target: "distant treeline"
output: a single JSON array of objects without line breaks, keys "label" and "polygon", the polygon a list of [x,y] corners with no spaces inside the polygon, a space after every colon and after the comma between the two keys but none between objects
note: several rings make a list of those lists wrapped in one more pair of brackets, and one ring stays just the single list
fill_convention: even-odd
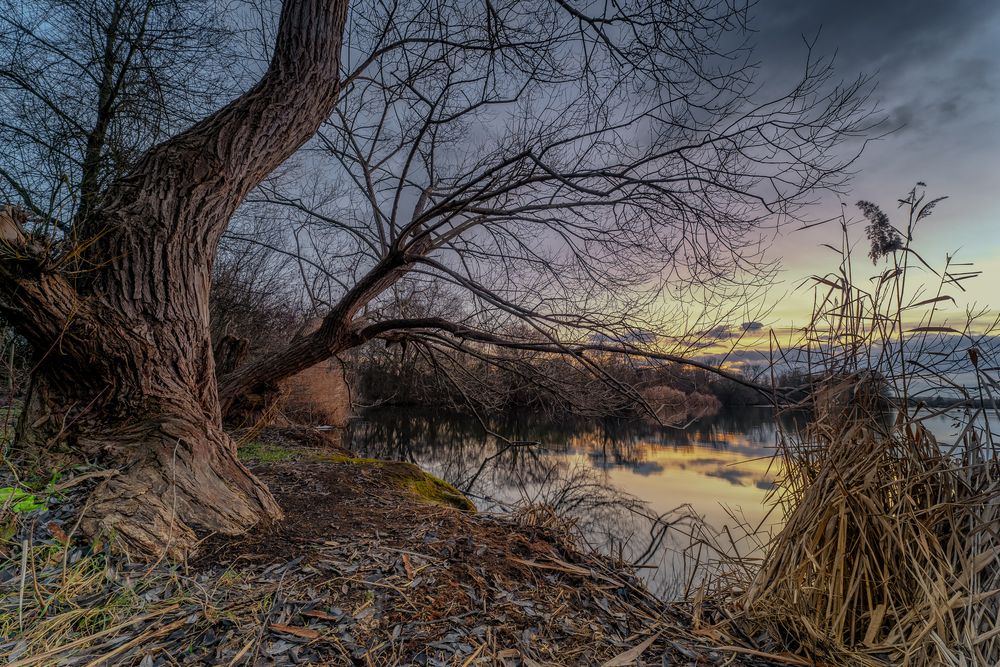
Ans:
[{"label": "distant treeline", "polygon": [[651,411],[664,422],[676,421],[715,413],[722,407],[758,405],[768,401],[758,391],[707,371],[675,364],[652,366],[613,355],[591,358],[592,363],[600,366],[597,373],[563,357],[539,355],[503,359],[499,362],[471,357],[452,357],[446,361],[412,353],[399,345],[384,349],[368,349],[348,363],[355,400],[366,405],[390,405],[412,407],[482,407],[498,413],[527,409],[598,416],[650,415]]},{"label": "distant treeline", "polygon": [[915,405],[923,405],[930,408],[973,408],[996,409],[1000,408],[1000,403],[997,399],[975,398],[966,398],[955,396],[945,396],[940,395],[928,397],[911,397],[908,399],[910,404]]}]

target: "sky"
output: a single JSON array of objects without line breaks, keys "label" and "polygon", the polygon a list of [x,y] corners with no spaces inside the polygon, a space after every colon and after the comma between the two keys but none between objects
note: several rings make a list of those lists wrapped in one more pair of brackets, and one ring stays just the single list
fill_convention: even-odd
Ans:
[{"label": "sky", "polygon": [[[896,199],[906,194],[918,180],[926,183],[929,197],[948,196],[918,234],[917,245],[930,261],[943,261],[946,253],[957,253],[961,260],[974,262],[984,275],[968,284],[967,300],[1000,308],[1000,296],[994,286],[1000,278],[1000,65],[1000,3],[989,0],[759,0],[752,13],[762,80],[771,85],[795,78],[806,56],[802,36],[819,36],[815,49],[822,54],[836,53],[836,70],[846,80],[862,73],[873,75],[878,84],[875,95],[886,116],[885,128],[895,131],[870,145],[855,166],[856,174],[848,194],[844,198],[828,197],[809,215],[814,218],[837,217],[842,209],[851,217],[861,219],[854,203],[860,199],[871,200],[893,215]],[[772,255],[782,260],[781,284],[777,285],[768,325],[801,324],[812,299],[805,290],[793,291],[794,286],[810,274],[835,268],[834,256],[818,244],[839,241],[839,230],[830,225],[801,232],[786,228],[774,242]],[[863,237],[863,225],[858,225],[857,235]]]}]

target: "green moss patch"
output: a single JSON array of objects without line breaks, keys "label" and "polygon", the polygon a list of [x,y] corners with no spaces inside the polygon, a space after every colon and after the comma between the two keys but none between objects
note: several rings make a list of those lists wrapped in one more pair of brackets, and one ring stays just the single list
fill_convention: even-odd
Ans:
[{"label": "green moss patch", "polygon": [[239,447],[238,452],[238,456],[243,462],[264,463],[270,463],[290,460],[297,457],[300,453],[296,450],[254,441]]},{"label": "green moss patch", "polygon": [[464,511],[475,512],[477,508],[468,498],[453,486],[442,480],[408,463],[403,465],[412,467],[420,477],[406,482],[406,487],[422,498],[434,504],[440,504],[450,506]]},{"label": "green moss patch", "polygon": [[422,470],[412,463],[396,461],[386,461],[375,459],[355,457],[338,453],[317,453],[309,455],[311,459],[337,464],[374,466],[384,473],[386,477],[398,487],[409,491],[428,503],[453,507],[462,511],[475,512],[477,508],[468,498],[452,485]]}]

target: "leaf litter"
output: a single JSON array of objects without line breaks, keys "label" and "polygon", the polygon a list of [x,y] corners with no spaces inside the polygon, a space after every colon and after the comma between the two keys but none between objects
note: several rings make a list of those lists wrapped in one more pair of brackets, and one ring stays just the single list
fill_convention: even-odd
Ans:
[{"label": "leaf litter", "polygon": [[83,481],[39,511],[3,516],[15,529],[0,558],[0,658],[9,665],[123,666],[160,667],[171,665],[368,665],[548,667],[560,665],[785,665],[771,658],[721,649],[692,626],[685,605],[661,601],[648,592],[637,577],[598,554],[582,549],[555,519],[544,521],[519,515],[475,514],[436,504],[393,486],[384,467],[314,460],[270,462],[253,469],[270,486],[288,519],[236,538],[209,536],[189,563],[132,564],[100,544],[85,543],[75,532],[76,514],[97,479]]}]

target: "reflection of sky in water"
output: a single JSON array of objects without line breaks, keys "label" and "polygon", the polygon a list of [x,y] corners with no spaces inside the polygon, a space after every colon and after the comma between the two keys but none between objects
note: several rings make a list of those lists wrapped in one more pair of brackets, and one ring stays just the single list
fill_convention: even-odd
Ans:
[{"label": "reflection of sky in water", "polygon": [[[966,411],[956,411],[949,415],[940,415],[921,421],[945,451],[958,443],[963,433],[967,430],[967,426],[972,418],[972,426],[978,439],[984,442],[991,440],[996,443],[1000,443],[1000,413],[996,410],[977,410],[971,415]],[[939,412],[935,410],[930,413]],[[924,411],[921,415],[928,412]]]},{"label": "reflection of sky in water", "polygon": [[[766,494],[773,485],[775,471],[772,460],[776,434],[770,410],[748,410],[735,419],[730,415],[721,415],[682,431],[668,430],[636,439],[632,449],[635,460],[621,462],[591,442],[588,457],[594,467],[603,470],[611,484],[642,499],[658,514],[686,504],[716,527],[733,523],[730,513],[734,511],[755,524],[760,523],[767,515]],[[582,442],[582,448],[586,449],[588,442]]]},{"label": "reflection of sky in water", "polygon": [[[488,457],[495,456],[481,471],[472,489],[481,508],[491,509],[522,500],[566,501],[567,506],[579,501],[568,499],[561,485],[578,484],[581,470],[604,485],[643,501],[653,517],[686,505],[716,527],[734,523],[730,511],[757,525],[768,514],[764,501],[773,479],[772,461],[776,432],[770,409],[748,409],[707,418],[685,429],[660,429],[638,422],[554,422],[540,415],[489,424],[492,430],[509,438],[541,442],[542,447],[521,447],[502,452],[504,443],[486,435],[478,422],[454,415],[391,411],[370,412],[351,427],[351,446],[361,455],[410,460],[460,486],[473,477]],[[588,511],[589,533],[615,533],[619,539],[634,538],[625,553],[639,554],[649,545],[648,527],[606,511]],[[671,558],[665,552],[655,563]],[[669,539],[659,549],[669,550]]]},{"label": "reflection of sky in water", "polygon": [[[504,451],[505,442],[487,435],[478,421],[453,414],[393,410],[373,411],[351,425],[350,444],[360,455],[409,460],[461,487],[475,477],[470,491],[481,509],[496,509],[524,500],[562,503],[577,518],[587,522],[586,531],[599,545],[610,536],[625,542],[625,556],[636,559],[651,543],[648,521],[616,513],[594,498],[605,488],[615,489],[643,502],[648,516],[657,517],[685,505],[715,528],[737,530],[737,523],[759,526],[765,531],[776,529],[781,516],[765,503],[777,471],[773,457],[777,434],[773,413],[765,408],[730,410],[682,429],[661,429],[639,422],[556,421],[541,415],[525,415],[488,424],[493,431],[511,439],[538,442],[542,446],[516,447]],[[648,562],[660,568],[641,570],[654,588],[664,592],[675,581],[681,537],[656,543],[656,555]],[[943,445],[955,441],[955,420],[940,415],[925,423]],[[786,430],[796,428],[792,417],[782,417]],[[993,412],[991,425],[1000,423]]]}]

